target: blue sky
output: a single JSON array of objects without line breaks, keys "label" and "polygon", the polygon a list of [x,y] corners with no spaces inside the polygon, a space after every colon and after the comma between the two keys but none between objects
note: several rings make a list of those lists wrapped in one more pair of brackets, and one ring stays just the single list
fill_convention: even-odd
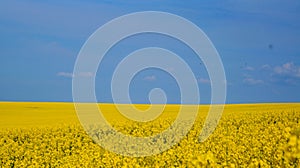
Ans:
[{"label": "blue sky", "polygon": [[[296,0],[283,1],[275,0],[260,1],[256,0],[240,1],[231,0],[217,1],[201,1],[195,0],[187,1],[171,0],[161,1],[157,0],[145,1],[134,0],[124,1],[79,1],[75,0],[69,1],[10,1],[0,1],[0,80],[0,101],[72,101],[72,73],[78,52],[89,36],[99,27],[112,19],[129,13],[150,10],[169,12],[183,17],[191,21],[202,29],[214,44],[219,53],[224,65],[227,81],[227,103],[278,102],[300,102],[300,97],[300,2]],[[111,76],[114,68],[120,60],[133,51],[145,47],[154,46],[168,49],[180,55],[192,68],[198,81],[201,98],[201,103],[210,103],[210,83],[205,67],[189,48],[175,39],[156,34],[145,34],[131,37],[120,42],[107,53],[103,65],[99,67],[96,77],[96,90],[98,102],[111,102],[110,87]],[[159,87],[165,90],[169,103],[178,103],[180,99],[179,89],[174,78],[162,71],[155,69],[146,69],[135,76],[130,87],[130,95],[134,103],[148,103],[148,92],[153,88]],[[88,73],[83,75],[90,76],[95,75]]]}]

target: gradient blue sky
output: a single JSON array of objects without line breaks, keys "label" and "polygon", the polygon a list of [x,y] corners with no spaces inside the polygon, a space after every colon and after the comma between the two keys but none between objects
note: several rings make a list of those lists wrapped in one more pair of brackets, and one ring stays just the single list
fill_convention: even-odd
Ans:
[{"label": "gradient blue sky", "polygon": [[[296,0],[281,1],[277,0],[260,1],[256,0],[239,1],[235,0],[213,1],[204,1],[194,0],[188,1],[170,0],[162,1],[158,0],[144,1],[137,0],[121,1],[83,1],[73,0],[61,2],[57,0],[49,1],[20,1],[11,0],[0,2],[0,101],[72,101],[72,71],[78,53],[81,47],[90,35],[99,27],[112,19],[129,13],[148,10],[154,10],[168,12],[184,17],[199,26],[209,37],[217,49],[223,62],[228,83],[227,96],[227,103],[278,102],[300,102],[300,1]],[[201,96],[201,103],[209,103],[210,97],[210,88],[209,79],[201,60],[197,60],[192,51],[183,44],[171,38],[152,34],[134,36],[120,42],[106,55],[103,65],[98,70],[96,77],[96,89],[98,102],[111,102],[110,87],[110,78],[114,68],[119,61],[132,51],[145,47],[154,46],[165,48],[177,53],[192,67],[199,84]],[[175,80],[164,72],[152,68],[139,73],[132,82],[130,94],[134,103],[148,103],[148,93],[152,88],[161,87],[167,94],[169,103],[178,103],[180,99],[179,91]],[[81,75],[92,76],[93,74],[86,73]]]}]

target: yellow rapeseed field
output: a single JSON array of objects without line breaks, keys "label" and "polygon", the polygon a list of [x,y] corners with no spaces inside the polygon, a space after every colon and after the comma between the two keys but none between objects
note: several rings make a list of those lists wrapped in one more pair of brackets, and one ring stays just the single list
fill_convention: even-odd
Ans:
[{"label": "yellow rapeseed field", "polygon": [[[210,106],[206,105],[200,105],[198,117],[193,127],[181,141],[170,149],[162,153],[145,157],[129,157],[116,154],[106,150],[93,141],[81,126],[72,103],[31,103],[1,102],[0,107],[0,167],[300,167],[300,103],[280,104],[246,104],[226,105],[221,119],[215,131],[204,143],[197,141]],[[112,104],[98,104],[108,122],[118,131],[131,136],[144,137],[157,134],[169,127],[177,116],[179,105],[167,105],[160,117],[150,122],[142,123],[132,121],[122,116]],[[135,105],[140,109],[146,109],[149,105]],[[110,132],[103,132],[98,136],[106,136]]]}]

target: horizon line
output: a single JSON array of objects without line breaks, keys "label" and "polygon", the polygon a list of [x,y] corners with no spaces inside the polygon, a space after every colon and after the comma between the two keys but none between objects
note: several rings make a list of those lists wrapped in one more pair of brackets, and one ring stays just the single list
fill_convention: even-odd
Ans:
[{"label": "horizon line", "polygon": [[189,104],[171,103],[162,104],[156,103],[152,104],[148,103],[123,103],[105,102],[82,102],[64,101],[6,101],[0,100],[0,103],[67,103],[71,104],[82,103],[88,103],[105,104],[110,104],[127,105],[133,104],[136,105],[227,105],[244,104],[300,104],[300,102],[293,101],[289,102],[285,101],[279,102],[245,102],[233,103],[215,104],[204,103],[194,104]]}]

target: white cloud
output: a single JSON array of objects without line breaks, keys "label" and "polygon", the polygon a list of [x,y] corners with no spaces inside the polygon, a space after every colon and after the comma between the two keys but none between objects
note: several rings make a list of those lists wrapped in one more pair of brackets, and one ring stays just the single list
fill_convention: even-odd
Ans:
[{"label": "white cloud", "polygon": [[250,66],[246,66],[242,69],[249,71],[254,71],[255,69],[255,68]]},{"label": "white cloud", "polygon": [[295,65],[294,62],[287,62],[281,65],[273,66],[266,64],[260,67],[260,70],[263,70],[265,75],[266,75],[267,72],[267,76],[265,76],[267,82],[276,83],[283,83],[292,85],[296,85],[299,84],[300,76],[300,66]]},{"label": "white cloud", "polygon": [[274,73],[278,75],[292,77],[300,78],[300,66],[296,66],[293,62],[290,62],[286,63],[280,66],[276,66],[273,70]]},{"label": "white cloud", "polygon": [[143,78],[144,80],[148,81],[152,81],[156,80],[156,76],[152,75],[151,76],[147,76]]},{"label": "white cloud", "polygon": [[66,77],[71,78],[74,76],[73,73],[65,72],[58,72],[57,75],[58,76]]},{"label": "white cloud", "polygon": [[75,76],[80,77],[92,77],[95,75],[91,72],[80,72],[80,73],[76,75],[72,73],[68,72],[58,72],[57,75],[58,76],[72,78]]},{"label": "white cloud", "polygon": [[249,78],[246,78],[242,81],[247,84],[252,85],[264,84],[264,81],[262,80],[252,78],[248,77]]},{"label": "white cloud", "polygon": [[264,70],[271,70],[272,68],[269,64],[265,64],[261,66],[261,69]]}]

